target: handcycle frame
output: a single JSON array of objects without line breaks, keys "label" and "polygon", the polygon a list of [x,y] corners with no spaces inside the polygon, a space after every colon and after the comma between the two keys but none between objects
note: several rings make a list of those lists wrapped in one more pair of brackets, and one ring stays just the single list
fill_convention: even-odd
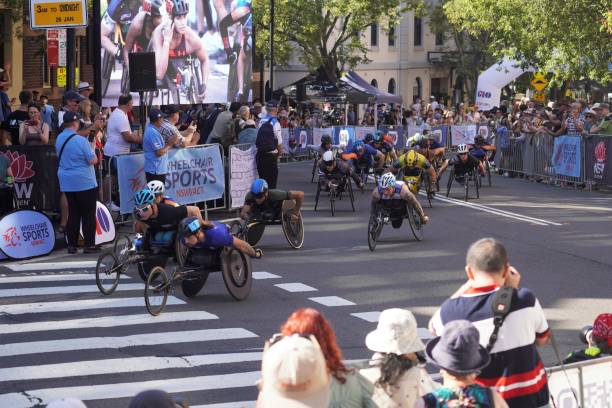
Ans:
[{"label": "handcycle frame", "polygon": [[[377,204],[370,216],[368,224],[368,246],[370,251],[374,251],[383,228],[390,220],[393,211],[398,210],[382,204]],[[411,230],[416,241],[421,241],[423,238],[423,226],[415,207],[406,201],[405,204],[405,209],[400,217],[408,219]]]},{"label": "handcycle frame", "polygon": [[[352,187],[352,181],[348,175],[343,175],[337,184],[332,183],[328,192],[330,201],[331,212],[333,217],[335,214],[335,203],[336,199],[341,200],[343,193],[347,193],[350,201],[353,213],[355,212],[354,199],[354,195]],[[317,189],[316,193],[314,211],[317,211],[317,207],[319,202],[320,195],[322,190],[321,185],[321,179],[324,178],[327,182],[332,181],[324,175],[320,175],[319,182],[317,185]]]},{"label": "handcycle frame", "polygon": [[283,232],[290,246],[294,249],[298,249],[302,247],[304,239],[304,234],[303,219],[300,211],[298,220],[292,220],[292,209],[295,204],[293,200],[285,200],[278,204],[278,208],[272,208],[273,213],[271,219],[258,219],[252,216],[245,220],[236,220],[229,226],[232,234],[248,242],[251,246],[255,246],[263,236],[266,226],[275,225],[282,225]]},{"label": "handcycle frame", "polygon": [[479,198],[479,177],[477,169],[473,169],[464,174],[464,181],[458,181],[455,172],[454,168],[449,172],[449,177],[447,183],[447,188],[446,197],[450,197],[449,196],[453,181],[456,181],[464,187],[464,198],[466,202],[469,200],[469,196],[470,182],[473,182],[475,188],[476,194],[476,198]]},{"label": "handcycle frame", "polygon": [[[144,294],[147,311],[153,316],[157,316],[164,310],[169,293],[174,287],[180,283],[183,294],[189,298],[195,297],[204,286],[211,272],[221,271],[226,288],[232,297],[238,301],[246,299],[250,293],[252,285],[252,267],[250,258],[236,248],[225,247],[218,249],[188,249],[182,242],[182,238],[177,238],[178,246],[184,247],[179,250],[186,255],[169,277],[163,267],[157,266],[152,269],[147,279]],[[153,300],[157,297],[161,297],[158,305]],[[199,256],[199,262],[194,262]]]},{"label": "handcycle frame", "polygon": [[[425,190],[427,201],[428,199],[429,208],[433,208],[432,200],[434,199],[435,195],[434,186],[432,182],[429,174],[421,168],[419,168],[419,174],[416,176],[405,176],[403,173],[403,168],[399,178],[404,181],[408,186],[410,190],[416,197],[421,189]],[[412,181],[412,179],[418,179],[418,184]],[[416,185],[416,186],[413,191],[412,186]]]}]

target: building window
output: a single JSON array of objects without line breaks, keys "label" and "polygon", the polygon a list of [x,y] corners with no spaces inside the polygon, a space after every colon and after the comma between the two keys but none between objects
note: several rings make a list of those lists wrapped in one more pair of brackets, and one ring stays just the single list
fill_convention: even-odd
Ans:
[{"label": "building window", "polygon": [[444,43],[444,33],[441,31],[435,33],[435,46],[442,46]]},{"label": "building window", "polygon": [[420,78],[421,77],[416,77],[414,86],[413,87],[413,99],[420,98],[421,98],[422,88],[422,82]]},{"label": "building window", "polygon": [[371,28],[370,37],[370,46],[373,47],[377,47],[378,45],[378,24],[373,24],[369,27]]},{"label": "building window", "polygon": [[414,17],[414,46],[417,47],[421,47],[422,45],[422,19],[418,17]]},{"label": "building window", "polygon": [[394,26],[390,26],[389,28],[388,37],[388,46],[391,47],[395,47],[396,35],[395,28]]},{"label": "building window", "polygon": [[371,85],[377,88],[378,86],[377,80],[376,79],[372,79],[371,81]]},{"label": "building window", "polygon": [[397,93],[396,92],[396,83],[393,77],[389,80],[388,87],[388,93],[393,94]]}]

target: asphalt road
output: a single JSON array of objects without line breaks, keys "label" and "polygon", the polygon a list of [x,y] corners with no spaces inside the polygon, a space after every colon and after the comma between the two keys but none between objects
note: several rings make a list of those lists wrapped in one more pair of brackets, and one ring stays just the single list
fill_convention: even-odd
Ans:
[{"label": "asphalt road", "polygon": [[[75,396],[88,400],[88,407],[126,407],[130,397],[145,388],[160,388],[184,396],[196,407],[227,407],[250,406],[258,394],[253,384],[259,377],[260,355],[265,339],[273,334],[292,311],[300,307],[316,307],[326,315],[335,329],[345,359],[366,359],[371,355],[364,345],[365,335],[374,328],[377,312],[390,307],[406,307],[414,312],[422,328],[442,301],[465,281],[464,258],[468,245],[475,240],[489,235],[504,241],[513,265],[522,273],[522,285],[534,290],[544,308],[562,353],[579,348],[578,331],[599,313],[612,310],[610,277],[612,269],[612,196],[579,191],[495,176],[492,187],[483,187],[480,199],[465,204],[460,200],[435,200],[431,209],[425,209],[431,219],[422,242],[415,242],[407,224],[396,230],[386,226],[375,252],[368,251],[366,236],[370,193],[356,192],[356,212],[352,212],[348,202],[338,202],[336,217],[332,217],[326,197],[321,201],[318,212],[313,212],[315,184],[309,183],[311,163],[282,164],[280,188],[305,190],[307,199],[303,211],[306,234],[303,249],[290,250],[279,226],[267,229],[261,242],[266,258],[253,262],[256,280],[249,298],[241,303],[231,300],[219,274],[212,274],[200,296],[186,301],[178,288],[162,316],[147,316],[142,295],[143,284],[133,270],[110,298],[98,294],[92,273],[95,258],[80,255],[71,259],[62,252],[24,264],[4,263],[0,272],[0,407],[35,407],[62,396]],[[550,345],[540,349],[547,366],[555,365],[556,358]],[[460,197],[461,191],[454,188],[451,197]]]}]

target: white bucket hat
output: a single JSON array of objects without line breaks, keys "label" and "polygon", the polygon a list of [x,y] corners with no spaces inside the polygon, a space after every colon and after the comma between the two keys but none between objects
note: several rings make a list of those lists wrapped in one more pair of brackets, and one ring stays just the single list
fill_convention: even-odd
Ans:
[{"label": "white bucket hat", "polygon": [[414,352],[423,351],[425,347],[418,335],[416,319],[410,311],[398,308],[385,309],[380,315],[377,328],[366,336],[365,342],[367,347],[374,352],[385,353],[391,353],[399,355]]},{"label": "white bucket hat", "polygon": [[327,371],[325,359],[316,339],[311,335],[309,339],[295,335],[285,337],[265,350],[262,359],[262,387],[258,402],[258,407],[273,408],[279,407],[288,408],[325,407],[329,405],[331,395],[330,384],[330,376]]}]

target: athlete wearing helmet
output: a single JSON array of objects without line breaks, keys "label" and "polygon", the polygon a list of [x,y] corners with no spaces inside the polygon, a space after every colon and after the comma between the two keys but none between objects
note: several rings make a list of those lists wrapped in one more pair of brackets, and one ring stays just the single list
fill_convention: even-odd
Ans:
[{"label": "athlete wearing helmet", "polygon": [[370,144],[374,148],[380,151],[384,155],[385,159],[391,162],[397,160],[397,155],[394,148],[392,144],[384,140],[383,132],[379,131],[376,131]]},{"label": "athlete wearing helmet", "polygon": [[[253,40],[251,36],[252,32],[252,0],[239,0],[232,2],[233,8],[230,13],[223,17],[219,17],[219,29],[221,36],[228,63],[231,64],[237,63],[237,69],[236,71],[238,90],[235,95],[227,95],[234,101],[241,101],[244,97],[243,93],[244,85],[244,65],[246,61],[247,55],[251,48]],[[229,33],[229,28],[237,23],[241,23],[241,28],[234,42],[234,46],[230,48]]]},{"label": "athlete wearing helmet", "polygon": [[153,31],[162,23],[164,15],[170,15],[172,8],[172,0],[143,0],[143,4],[142,8],[130,23],[125,40],[125,45],[123,48],[123,57],[126,64],[125,66],[129,71],[129,60],[128,56],[130,52],[143,52],[147,50],[151,40]]},{"label": "athlete wearing helmet", "polygon": [[255,249],[245,241],[233,236],[230,231],[228,226],[222,223],[214,221],[206,221],[196,217],[187,217],[180,221],[179,226],[179,231],[182,239],[186,246],[196,249],[216,250],[226,247],[235,248],[249,256],[258,259],[262,257],[263,253],[260,249]]},{"label": "athlete wearing helmet", "polygon": [[346,161],[354,168],[364,167],[368,169],[375,166],[379,168],[383,166],[385,157],[383,153],[364,141],[360,141],[358,140],[353,143],[351,147],[341,154],[341,158]]},{"label": "athlete wearing helmet", "polygon": [[457,155],[449,159],[445,160],[440,169],[438,177],[441,177],[444,172],[449,166],[453,166],[454,170],[455,179],[460,182],[463,182],[465,174],[473,170],[479,169],[481,173],[484,173],[484,167],[481,161],[469,154],[469,147],[465,144],[459,144],[457,147]]},{"label": "athlete wearing helmet", "polygon": [[437,180],[437,176],[435,171],[426,157],[414,150],[409,150],[409,151],[400,156],[398,162],[399,168],[402,172],[403,180],[408,183],[411,191],[415,194],[417,193],[420,182],[420,178],[424,171],[429,175],[430,181],[429,185],[434,186]]},{"label": "athlete wearing helmet", "polygon": [[406,184],[402,181],[397,181],[395,176],[391,173],[385,173],[380,177],[378,186],[373,190],[371,200],[371,211],[373,212],[378,205],[382,205],[390,210],[391,225],[395,228],[400,228],[403,222],[403,219],[406,213],[406,203],[412,205],[416,210],[420,218],[422,224],[426,224],[429,219],[425,214],[419,202],[411,192]]},{"label": "athlete wearing helmet", "polygon": [[256,218],[260,218],[265,219],[273,217],[282,204],[283,200],[295,200],[295,205],[293,209],[294,215],[297,217],[304,199],[304,191],[287,191],[276,189],[268,189],[268,183],[262,179],[256,179],[252,184],[250,190],[246,195],[244,204],[241,209],[240,216],[243,219],[247,219],[251,214]]},{"label": "athlete wearing helmet", "polygon": [[346,162],[344,160],[336,159],[332,151],[326,151],[323,155],[322,159],[319,165],[319,182],[320,188],[328,192],[332,184],[339,185],[341,181],[347,177],[351,177],[357,186],[362,190],[364,186],[364,182],[358,176],[353,168]]},{"label": "athlete wearing helmet", "polygon": [[156,230],[166,230],[176,228],[179,222],[188,216],[194,216],[202,219],[199,208],[195,206],[174,206],[167,203],[157,202],[155,193],[147,187],[135,193],[134,198],[134,212],[136,219],[143,222],[150,227]]},{"label": "athlete wearing helmet", "polygon": [[162,81],[164,87],[172,90],[176,89],[175,81],[180,69],[185,67],[187,56],[193,55],[199,62],[199,68],[195,69],[198,97],[198,101],[204,100],[206,93],[206,85],[208,81],[208,73],[209,59],[203,42],[196,32],[188,26],[187,16],[189,12],[189,0],[172,0],[171,20],[162,23],[152,32],[151,47],[156,54],[156,77],[158,81]]},{"label": "athlete wearing helmet", "polygon": [[170,205],[176,207],[180,205],[178,204],[168,197],[164,196],[165,192],[165,184],[158,180],[152,180],[147,183],[147,187],[155,196],[155,202]]}]

